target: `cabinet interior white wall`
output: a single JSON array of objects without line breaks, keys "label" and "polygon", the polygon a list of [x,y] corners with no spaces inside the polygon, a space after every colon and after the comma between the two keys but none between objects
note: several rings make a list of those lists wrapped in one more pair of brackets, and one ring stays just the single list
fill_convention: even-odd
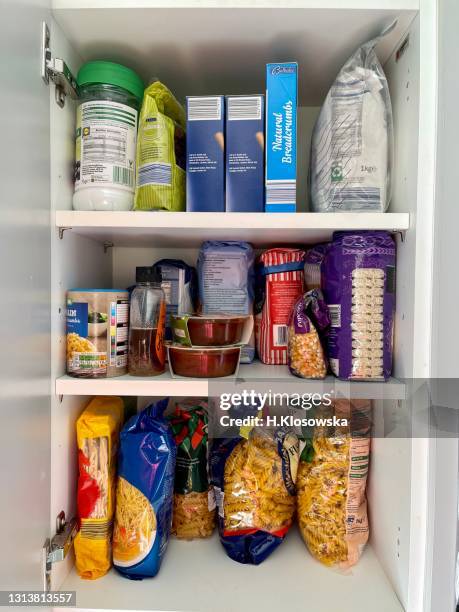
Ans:
[{"label": "cabinet interior white wall", "polygon": [[[256,93],[264,90],[264,64],[269,61],[299,61],[299,214],[277,222],[268,214],[233,221],[223,214],[205,217],[158,213],[76,213],[72,211],[75,103],[68,99],[62,109],[55,104],[53,86],[50,91],[51,169],[52,384],[51,439],[52,447],[50,531],[61,509],[69,516],[75,515],[76,473],[75,421],[92,392],[65,381],[65,290],[77,286],[126,287],[135,281],[135,265],[148,265],[163,257],[181,258],[194,265],[200,241],[210,238],[250,239],[258,249],[273,244],[309,244],[330,236],[334,229],[388,229],[397,231],[397,298],[394,376],[405,378],[428,376],[430,364],[431,248],[432,232],[435,134],[435,2],[407,0],[285,1],[252,1],[112,1],[54,0],[50,24],[53,54],[64,58],[74,73],[88,59],[111,59],[135,68],[146,81],[156,75],[180,97],[192,94]],[[84,582],[74,573],[72,556],[52,569],[53,587],[77,591],[78,609],[185,610],[218,611],[277,609],[279,598],[293,611],[305,606],[313,610],[343,608],[343,601],[354,612],[424,612],[426,551],[429,535],[426,524],[426,502],[429,490],[429,442],[422,438],[411,439],[394,436],[374,440],[368,489],[371,524],[370,545],[350,575],[342,575],[321,566],[310,558],[295,529],[276,553],[258,568],[237,565],[226,557],[216,538],[202,542],[172,542],[156,579],[132,583],[113,572],[97,582]],[[307,212],[306,181],[311,131],[320,106],[339,67],[359,44],[377,34],[396,17],[398,26],[377,47],[389,81],[395,122],[395,160],[393,200],[387,215],[315,215]],[[389,399],[375,403],[380,419],[390,415],[405,400]],[[151,382],[150,387],[130,394],[155,397],[166,394],[170,388]],[[171,395],[198,395],[203,389],[193,382]],[[116,381],[106,381],[105,393],[116,393]],[[267,365],[260,374],[268,380],[272,375]]]}]

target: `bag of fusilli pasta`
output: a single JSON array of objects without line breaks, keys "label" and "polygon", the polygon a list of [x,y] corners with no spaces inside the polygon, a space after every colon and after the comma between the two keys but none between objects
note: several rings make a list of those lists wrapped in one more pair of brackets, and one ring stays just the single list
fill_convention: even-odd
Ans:
[{"label": "bag of fusilli pasta", "polygon": [[296,435],[284,430],[271,430],[266,427],[258,427],[251,430],[248,438],[221,439],[214,441],[211,451],[210,470],[218,511],[218,524],[221,541],[229,557],[241,563],[257,565],[267,558],[283,540],[292,523],[295,509],[295,485],[298,462],[298,454],[299,444]]},{"label": "bag of fusilli pasta", "polygon": [[209,484],[207,455],[208,433],[207,401],[200,402],[185,402],[177,403],[175,412],[171,417],[171,424],[177,448],[177,452],[175,476],[172,533],[181,539],[206,538],[212,534],[215,526],[215,501],[213,491]]},{"label": "bag of fusilli pasta", "polygon": [[168,403],[168,398],[151,405],[128,421],[121,432],[115,519],[113,538],[113,566],[122,574],[129,578],[138,580],[156,575],[160,567],[161,561],[166,549],[170,533],[176,448],[170,425],[163,415]]},{"label": "bag of fusilli pasta", "polygon": [[337,426],[316,426],[312,441],[302,452],[298,468],[297,485],[297,516],[301,534],[309,550],[314,557],[325,565],[346,569],[356,564],[369,537],[369,529],[365,489],[369,462],[371,402],[367,400],[336,400],[333,408],[321,410],[316,416],[324,419],[336,417]]}]

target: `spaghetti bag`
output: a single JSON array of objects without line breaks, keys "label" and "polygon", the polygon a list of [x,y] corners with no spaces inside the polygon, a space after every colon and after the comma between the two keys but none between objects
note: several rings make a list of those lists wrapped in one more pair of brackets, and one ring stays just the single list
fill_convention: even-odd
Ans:
[{"label": "spaghetti bag", "polygon": [[168,422],[163,415],[168,403],[168,398],[150,406],[130,419],[121,432],[120,441],[119,472],[117,486],[116,509],[113,542],[113,562],[116,569],[128,578],[138,580],[156,575],[167,546],[170,532],[172,509],[173,484],[176,452],[174,439]]},{"label": "spaghetti bag", "polygon": [[304,262],[305,252],[299,249],[289,248],[275,248],[266,251],[261,255],[257,263],[256,278],[255,329],[257,351],[259,358],[263,363],[271,365],[287,365],[288,339],[288,323],[291,310],[298,297],[304,293]]},{"label": "spaghetti bag", "polygon": [[179,538],[183,539],[204,538],[209,537],[213,532],[215,525],[215,504],[213,492],[209,484],[207,463],[208,427],[208,420],[205,405],[189,405],[177,404],[175,413],[171,418],[171,424],[177,448],[177,453],[175,477],[172,532]]},{"label": "spaghetti bag", "polygon": [[124,409],[122,400],[117,397],[97,397],[92,400],[77,420],[76,428],[77,436],[79,473],[77,491],[77,509],[79,521],[79,530],[74,541],[77,572],[81,578],[96,579],[107,573],[111,566],[111,548],[112,526],[114,511],[116,459],[118,446],[119,434],[122,423]]},{"label": "spaghetti bag", "polygon": [[295,485],[298,462],[298,439],[294,434],[281,430],[270,430],[265,427],[259,427],[251,430],[248,438],[219,439],[215,441],[211,453],[210,469],[218,510],[218,524],[221,541],[229,557],[241,563],[258,565],[272,553],[282,542],[292,523],[295,509]]},{"label": "spaghetti bag", "polygon": [[145,90],[139,120],[136,160],[136,184],[134,206],[134,210],[152,210],[185,211],[185,137],[186,117],[185,110],[166,86],[159,81],[154,81]]},{"label": "spaghetti bag", "polygon": [[[325,565],[346,569],[356,564],[369,537],[369,529],[366,497],[365,493],[370,451],[370,432],[369,421],[371,413],[371,403],[367,400],[336,400],[334,413],[338,419],[348,419],[349,426],[337,426],[334,430],[326,427],[316,427],[312,442],[312,452],[303,452],[299,462],[297,482],[297,513],[300,532],[309,550],[314,557]],[[321,416],[334,416],[330,414]]]},{"label": "spaghetti bag", "polygon": [[327,362],[319,333],[323,333],[330,324],[327,305],[319,288],[306,293],[297,300],[290,316],[288,334],[288,362],[290,371],[295,375],[300,377],[318,379],[325,378],[327,371]]}]

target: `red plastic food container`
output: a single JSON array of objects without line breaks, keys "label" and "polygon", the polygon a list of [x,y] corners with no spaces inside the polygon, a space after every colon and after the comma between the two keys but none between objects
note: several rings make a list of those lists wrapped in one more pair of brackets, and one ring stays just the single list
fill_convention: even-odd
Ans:
[{"label": "red plastic food container", "polygon": [[190,317],[187,322],[189,335],[192,345],[197,346],[225,346],[237,344],[241,342],[244,325],[247,317],[243,317],[220,315],[202,316]]},{"label": "red plastic food container", "polygon": [[236,371],[240,356],[240,347],[204,348],[194,348],[175,346],[169,346],[169,353],[170,364],[173,372],[179,376],[199,378],[210,378],[232,376]]}]

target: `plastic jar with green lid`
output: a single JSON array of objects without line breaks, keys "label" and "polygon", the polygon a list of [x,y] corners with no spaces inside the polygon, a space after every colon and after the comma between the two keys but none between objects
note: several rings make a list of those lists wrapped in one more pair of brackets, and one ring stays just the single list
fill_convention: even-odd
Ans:
[{"label": "plastic jar with green lid", "polygon": [[144,88],[143,82],[133,70],[115,63],[103,61],[91,61],[83,65],[78,73],[77,80],[80,90],[80,98],[77,110],[76,133],[75,191],[73,199],[73,209],[78,210],[130,210],[133,205],[135,185],[135,164],[138,115],[142,100]]}]

